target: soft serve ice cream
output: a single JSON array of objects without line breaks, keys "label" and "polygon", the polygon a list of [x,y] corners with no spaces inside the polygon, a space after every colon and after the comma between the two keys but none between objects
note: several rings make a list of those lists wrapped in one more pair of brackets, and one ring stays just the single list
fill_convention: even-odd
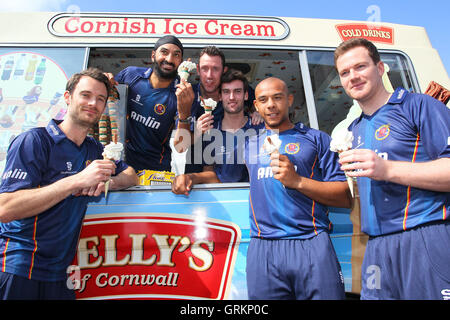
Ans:
[{"label": "soft serve ice cream", "polygon": [[112,142],[110,143],[104,147],[104,150],[102,154],[104,158],[109,160],[116,161],[121,159],[121,155],[123,150],[123,144],[119,142],[115,143],[116,142]]},{"label": "soft serve ice cream", "polygon": [[273,134],[271,135],[266,137],[263,144],[263,148],[268,154],[272,154],[273,152],[278,151],[280,147],[282,142],[279,138],[278,134]]},{"label": "soft serve ice cream", "polygon": [[217,102],[211,98],[205,99],[201,98],[201,105],[204,109],[206,114],[211,114],[214,109],[216,108],[217,104]]},{"label": "soft serve ice cream", "polygon": [[330,143],[330,150],[334,152],[338,152],[338,153],[349,150],[352,148],[352,143],[354,138],[352,132],[345,129],[341,129],[334,134]]},{"label": "soft serve ice cream", "polygon": [[182,62],[179,66],[177,71],[180,78],[181,79],[187,81],[187,80],[192,72],[195,70],[196,66],[197,65],[189,59],[186,61]]}]

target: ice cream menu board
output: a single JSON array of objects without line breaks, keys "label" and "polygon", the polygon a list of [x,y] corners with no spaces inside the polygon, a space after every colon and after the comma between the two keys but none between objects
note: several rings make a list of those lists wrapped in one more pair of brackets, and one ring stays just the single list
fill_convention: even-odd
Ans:
[{"label": "ice cream menu board", "polygon": [[82,48],[0,48],[0,172],[3,172],[7,150],[10,143],[18,134],[36,126],[46,126],[50,118],[62,119],[67,111],[63,96],[68,78],[74,73],[78,72],[84,68],[86,49]]}]

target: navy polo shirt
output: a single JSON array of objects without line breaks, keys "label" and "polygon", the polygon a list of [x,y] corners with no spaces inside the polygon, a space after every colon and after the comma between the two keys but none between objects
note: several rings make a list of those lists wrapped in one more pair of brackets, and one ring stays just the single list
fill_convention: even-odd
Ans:
[{"label": "navy polo shirt", "polygon": [[171,171],[171,154],[170,139],[172,131],[175,126],[175,119],[177,115],[177,109],[176,86],[179,81],[177,77],[167,88],[154,89],[149,80],[152,72],[152,68],[132,67],[127,67],[115,76],[116,81],[128,85],[128,91],[127,110],[125,156],[126,162],[136,170],[142,170],[147,169],[165,171]]},{"label": "navy polo shirt", "polygon": [[[251,137],[246,141],[245,160],[250,178],[250,208],[251,236],[270,239],[307,239],[323,231],[330,231],[331,225],[328,215],[328,207],[313,200],[294,189],[285,187],[280,181],[274,178],[270,163],[270,155],[262,149],[266,136],[274,134],[271,130],[266,130],[257,136]],[[296,168],[296,172],[301,176],[320,181],[346,181],[345,175],[338,162],[338,154],[329,150],[330,136],[321,131],[306,127],[302,123],[298,123],[291,129],[279,133],[279,137],[282,142],[278,153],[286,155]]]},{"label": "navy polo shirt", "polygon": [[[387,103],[370,116],[363,114],[348,127],[354,134],[353,148],[371,149],[386,160],[413,162],[426,162],[441,158],[450,158],[450,109],[441,102],[427,95],[411,93],[402,88],[397,88]],[[357,181],[361,204],[361,221],[362,231],[372,236],[382,235],[409,229],[429,222],[449,219],[450,193],[427,190],[406,186],[385,181],[378,181],[365,177],[359,177]]]},{"label": "navy polo shirt", "polygon": [[244,153],[245,139],[258,134],[260,130],[265,128],[264,122],[253,126],[250,116],[242,128],[233,133],[222,129],[222,125],[223,115],[219,118],[214,120],[213,127],[208,134],[204,135],[203,159],[205,165],[213,165],[214,170],[218,178],[222,182],[249,182],[247,167],[246,169],[243,155]]},{"label": "navy polo shirt", "polygon": [[[72,261],[76,252],[81,225],[84,217],[88,202],[92,201],[93,197],[71,195],[54,206],[36,216],[14,221],[7,223],[0,223],[0,270],[35,280],[46,281],[57,281],[66,279],[66,269]],[[5,169],[1,177],[0,193],[43,187],[61,179],[78,173],[84,169],[94,160],[102,158],[103,147],[99,142],[89,137],[79,146],[67,138],[58,126],[61,121],[52,120],[47,127],[34,128],[17,136],[9,147]],[[116,175],[128,167],[123,161],[117,161]]]}]

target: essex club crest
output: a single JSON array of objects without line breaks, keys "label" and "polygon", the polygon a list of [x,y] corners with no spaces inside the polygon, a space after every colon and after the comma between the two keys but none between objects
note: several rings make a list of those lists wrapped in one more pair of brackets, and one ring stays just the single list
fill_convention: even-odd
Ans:
[{"label": "essex club crest", "polygon": [[166,106],[162,104],[156,104],[154,107],[154,109],[155,113],[159,115],[163,115],[164,114],[166,110]]},{"label": "essex club crest", "polygon": [[299,147],[299,143],[289,143],[285,145],[285,152],[289,154],[294,154],[298,153],[300,148]]},{"label": "essex club crest", "polygon": [[383,140],[387,138],[389,136],[390,132],[390,126],[388,125],[381,125],[375,132],[375,138],[378,140]]}]

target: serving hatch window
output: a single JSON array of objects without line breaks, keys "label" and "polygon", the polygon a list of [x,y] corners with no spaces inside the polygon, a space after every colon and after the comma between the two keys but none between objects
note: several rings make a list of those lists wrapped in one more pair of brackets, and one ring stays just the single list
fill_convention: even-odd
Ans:
[{"label": "serving hatch window", "polygon": [[[221,48],[225,55],[227,67],[240,69],[247,76],[251,88],[254,89],[259,82],[264,79],[272,76],[277,77],[283,80],[287,83],[289,91],[294,95],[294,102],[291,108],[290,113],[291,120],[296,123],[300,121],[309,126],[309,120],[306,108],[306,103],[298,57],[298,52],[293,50],[249,49]],[[151,48],[92,48],[90,52],[89,62],[89,66],[100,68],[106,72],[117,73],[128,66],[134,66],[151,67]],[[198,63],[199,54],[202,48],[185,48],[183,57],[185,60],[190,57],[193,62]],[[189,81],[194,84],[198,83],[199,79],[197,75],[193,75]],[[247,103],[252,104],[252,100]]]},{"label": "serving hatch window", "polygon": [[[309,119],[306,107],[306,103],[299,60],[298,51],[292,50],[254,49],[221,48],[225,55],[226,59],[226,65],[230,68],[234,68],[243,71],[249,81],[250,89],[249,99],[246,104],[250,107],[252,106],[254,97],[253,93],[256,86],[260,81],[268,77],[277,77],[285,81],[288,87],[290,93],[294,95],[294,102],[290,110],[290,118],[294,123],[301,122],[309,127]],[[105,71],[115,74],[128,66],[134,66],[151,67],[151,48],[91,48],[88,65],[93,67],[97,67]],[[173,151],[172,156],[173,160],[172,171],[178,174],[183,172],[186,159],[185,155]],[[194,62],[198,64],[199,54],[202,48],[185,48],[183,56],[185,60],[189,58]],[[199,77],[195,74],[188,80],[194,85],[198,83]],[[122,93],[119,100],[126,100],[126,96]]]}]

